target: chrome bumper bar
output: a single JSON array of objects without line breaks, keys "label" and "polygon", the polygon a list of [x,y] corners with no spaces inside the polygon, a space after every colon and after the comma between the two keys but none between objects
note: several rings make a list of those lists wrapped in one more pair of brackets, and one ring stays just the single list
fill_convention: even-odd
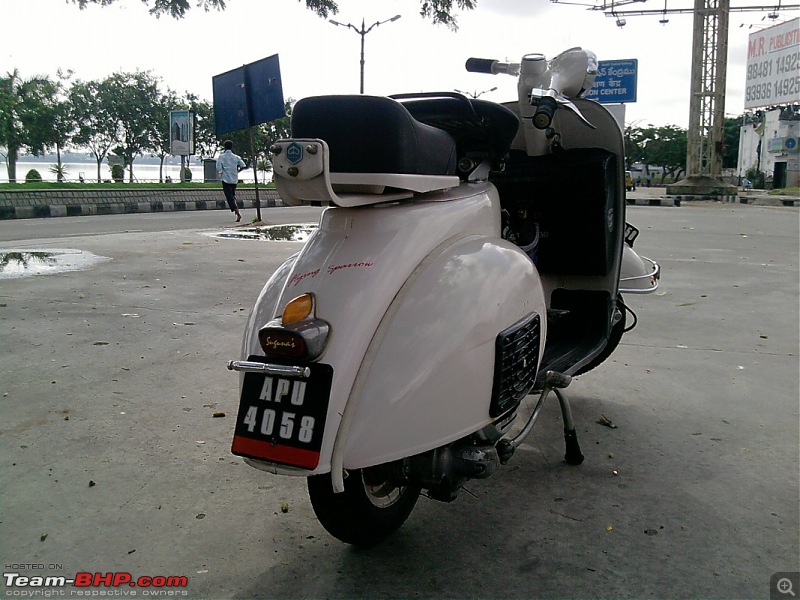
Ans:
[{"label": "chrome bumper bar", "polygon": [[250,361],[236,361],[232,360],[227,363],[228,370],[249,373],[256,373],[275,376],[279,376],[299,378],[308,378],[312,370],[308,367],[279,365]]}]

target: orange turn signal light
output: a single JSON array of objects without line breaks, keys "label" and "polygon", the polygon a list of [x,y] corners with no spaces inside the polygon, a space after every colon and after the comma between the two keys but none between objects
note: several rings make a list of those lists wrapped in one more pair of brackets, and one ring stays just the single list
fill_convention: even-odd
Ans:
[{"label": "orange turn signal light", "polygon": [[282,324],[285,325],[303,320],[312,315],[314,308],[314,300],[312,294],[306,293],[291,300],[284,309],[282,316]]}]

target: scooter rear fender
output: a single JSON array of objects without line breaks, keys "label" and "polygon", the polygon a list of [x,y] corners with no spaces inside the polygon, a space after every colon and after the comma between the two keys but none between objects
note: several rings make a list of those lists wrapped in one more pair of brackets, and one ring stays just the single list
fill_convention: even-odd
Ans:
[{"label": "scooter rear fender", "polygon": [[[333,366],[333,381],[319,464],[312,472],[247,460],[254,466],[279,473],[307,475],[328,472],[335,451],[344,468],[356,468],[431,447],[487,423],[493,368],[493,343],[497,333],[529,312],[545,310],[534,266],[518,248],[500,239],[499,201],[493,184],[468,184],[425,197],[427,201],[361,208],[330,208],[323,213],[319,229],[299,254],[280,266],[263,290],[250,317],[241,356],[263,355],[257,335],[259,328],[279,314],[288,301],[305,292],[316,295],[316,316],[330,324],[330,337],[318,361]],[[401,432],[392,443],[378,444],[372,432],[392,427],[381,415],[396,415],[402,402],[409,402],[400,412],[432,402],[430,416],[419,412],[418,419],[440,422],[438,434],[428,430],[413,440],[402,438],[410,432]],[[454,330],[460,341],[460,355],[451,341],[432,355],[411,338],[420,335],[425,343],[438,339],[432,332]],[[482,388],[464,389],[462,371],[474,369]],[[446,420],[462,412],[462,404],[476,407],[456,426]],[[379,396],[384,378],[392,384]],[[441,375],[453,385],[443,387]],[[409,394],[418,395],[419,401],[409,401]],[[455,318],[461,310],[467,317]],[[346,429],[340,427],[346,415]]]}]

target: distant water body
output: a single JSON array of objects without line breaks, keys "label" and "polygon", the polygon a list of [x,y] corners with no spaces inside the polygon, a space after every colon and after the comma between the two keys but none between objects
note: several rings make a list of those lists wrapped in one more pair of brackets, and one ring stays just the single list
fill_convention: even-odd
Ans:
[{"label": "distant water body", "polygon": [[[78,182],[82,176],[87,183],[97,182],[97,166],[95,162],[66,162],[62,163],[66,170],[66,180],[70,182]],[[56,175],[49,170],[56,163],[44,162],[17,162],[16,177],[18,182],[24,182],[26,173],[32,169],[36,169],[41,176],[43,181],[57,181]],[[148,183],[159,182],[159,165],[148,163],[137,164],[134,160],[133,171],[133,178],[134,182]],[[180,181],[180,165],[169,165],[165,164],[161,173],[164,178],[170,177],[174,183]],[[203,165],[191,164],[192,181],[204,182]],[[101,180],[111,180],[111,169],[104,161],[101,165]],[[5,162],[0,162],[0,183],[8,183],[8,174]],[[253,174],[251,169],[240,172],[240,180],[247,183],[253,183]],[[259,172],[259,182],[263,183],[264,174]],[[126,169],[124,180],[129,181],[129,173]]]}]

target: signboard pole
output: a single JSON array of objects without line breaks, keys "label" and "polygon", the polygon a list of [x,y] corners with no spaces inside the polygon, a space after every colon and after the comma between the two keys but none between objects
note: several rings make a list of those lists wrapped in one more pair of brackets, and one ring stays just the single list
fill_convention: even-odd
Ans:
[{"label": "signboard pole", "polygon": [[278,54],[269,57],[213,77],[215,135],[219,136],[228,132],[249,129],[250,147],[253,164],[255,187],[255,203],[257,211],[257,220],[261,220],[261,208],[253,127],[285,116],[285,106],[282,89]]},{"label": "signboard pole", "polygon": [[254,178],[255,186],[255,203],[257,214],[257,220],[261,222],[261,208],[259,192],[257,168],[257,162],[255,150],[255,145],[253,128],[252,125],[249,129],[250,145],[250,151],[253,163]]}]

